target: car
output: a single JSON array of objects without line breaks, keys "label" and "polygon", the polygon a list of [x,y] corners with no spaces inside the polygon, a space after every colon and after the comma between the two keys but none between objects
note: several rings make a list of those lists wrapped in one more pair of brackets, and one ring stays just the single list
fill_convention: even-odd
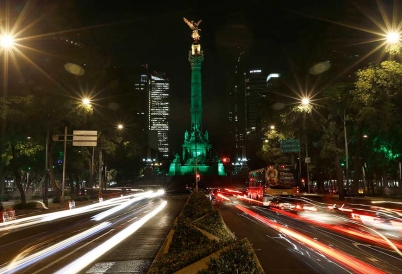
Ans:
[{"label": "car", "polygon": [[265,206],[270,206],[271,201],[275,198],[275,196],[267,194],[264,194],[263,196],[262,205]]},{"label": "car", "polygon": [[269,207],[294,212],[298,212],[303,211],[303,203],[298,200],[298,199],[291,197],[282,197],[278,196],[274,198],[273,198],[271,202],[269,203]]},{"label": "car", "polygon": [[390,210],[384,211],[386,210],[372,211],[366,210],[368,211],[358,210],[360,211],[355,211],[350,215],[354,221],[360,222],[366,226],[368,226],[379,229],[384,230],[390,230],[402,232],[402,217],[394,211]]}]

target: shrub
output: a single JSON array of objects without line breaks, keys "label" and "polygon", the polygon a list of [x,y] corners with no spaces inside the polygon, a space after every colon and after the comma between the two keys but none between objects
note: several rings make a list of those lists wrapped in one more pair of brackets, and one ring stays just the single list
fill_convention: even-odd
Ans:
[{"label": "shrub", "polygon": [[194,223],[196,226],[216,236],[222,241],[230,241],[234,238],[233,237],[225,228],[224,222],[223,221],[220,215],[219,211],[214,209],[213,211],[212,211],[207,215]]},{"label": "shrub", "polygon": [[36,208],[37,202],[29,202],[27,203],[20,203],[14,204],[14,209],[32,209]]},{"label": "shrub", "polygon": [[[187,202],[178,218],[174,228],[174,232],[168,253],[160,257],[154,262],[151,273],[173,273],[187,266],[220,250],[229,244],[236,243],[222,251],[219,258],[212,261],[208,264],[208,270],[203,270],[202,274],[211,273],[264,273],[258,262],[250,243],[246,240],[239,241],[233,239],[231,234],[227,231],[218,211],[213,209],[211,203],[203,192],[193,192]],[[204,230],[218,237],[220,241],[211,240],[195,227],[197,227]],[[195,223],[192,222],[199,218]]]},{"label": "shrub", "polygon": [[190,197],[182,212],[182,217],[185,217],[190,219],[193,220],[197,219],[212,211],[212,205],[204,193],[200,192],[193,192]]},{"label": "shrub", "polygon": [[76,201],[86,201],[90,200],[89,196],[79,196],[74,199]]},{"label": "shrub", "polygon": [[53,197],[53,203],[60,203],[61,201],[60,200],[60,196],[57,195]]},{"label": "shrub", "polygon": [[0,201],[9,201],[11,199],[11,195],[7,194],[2,195],[1,193],[0,195]]},{"label": "shrub", "polygon": [[263,274],[264,272],[255,256],[254,250],[251,245],[247,239],[243,239],[235,242],[235,243],[225,250],[223,250],[218,258],[212,258],[207,264],[209,268],[198,271],[197,274],[220,274],[229,273],[227,274],[236,273],[248,273]]},{"label": "shrub", "polygon": [[192,226],[188,219],[180,218],[175,228],[175,232],[173,236],[172,243],[169,249],[169,253],[161,257],[155,264],[153,273],[172,273],[217,251],[223,247],[218,242],[210,240],[198,230]]}]

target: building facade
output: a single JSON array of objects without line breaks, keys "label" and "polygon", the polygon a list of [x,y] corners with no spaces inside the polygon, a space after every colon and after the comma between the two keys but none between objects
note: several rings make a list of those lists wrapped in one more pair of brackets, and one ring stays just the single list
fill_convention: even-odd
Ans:
[{"label": "building facade", "polygon": [[157,141],[157,149],[163,158],[169,158],[169,116],[170,112],[169,101],[170,84],[168,79],[165,74],[156,74],[154,75],[150,75],[149,81],[148,104],[148,130],[155,133]]},{"label": "building facade", "polygon": [[170,105],[169,106],[170,85],[169,80],[164,73],[156,73],[158,72],[149,73],[148,65],[143,65],[140,70],[138,70],[134,78],[134,89],[138,96],[137,109],[135,114],[140,122],[142,129],[147,132],[148,143],[148,147],[155,151],[163,158],[168,158],[169,154],[169,127]]},{"label": "building facade", "polygon": [[260,107],[267,95],[267,85],[266,80],[267,76],[262,69],[253,69],[247,71],[245,77],[245,127],[247,139],[253,139],[261,130],[261,118],[259,112]]}]

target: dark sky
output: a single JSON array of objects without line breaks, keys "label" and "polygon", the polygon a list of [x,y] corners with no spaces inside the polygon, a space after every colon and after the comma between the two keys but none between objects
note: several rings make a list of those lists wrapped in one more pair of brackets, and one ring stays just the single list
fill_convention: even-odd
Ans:
[{"label": "dark sky", "polygon": [[[204,1],[168,1],[78,0],[74,8],[77,12],[78,21],[86,25],[91,25],[121,22],[105,28],[110,38],[104,45],[114,56],[115,63],[121,66],[137,66],[144,63],[149,64],[152,70],[167,73],[171,83],[171,136],[172,152],[179,152],[183,139],[184,130],[189,128],[190,75],[191,71],[187,57],[192,42],[190,29],[183,21],[183,17],[193,20],[202,19],[201,28],[201,43],[205,58],[202,69],[204,108],[204,129],[209,131],[215,153],[220,153],[219,146],[224,142],[221,131],[226,113],[222,113],[225,102],[225,74],[229,71],[233,71],[233,63],[237,58],[238,46],[254,53],[255,66],[274,71],[290,71],[287,52],[298,46],[299,35],[305,28],[310,28],[316,24],[328,24],[313,17],[315,16],[339,22],[351,1],[343,0],[294,0]],[[97,37],[103,32],[95,29]]]}]

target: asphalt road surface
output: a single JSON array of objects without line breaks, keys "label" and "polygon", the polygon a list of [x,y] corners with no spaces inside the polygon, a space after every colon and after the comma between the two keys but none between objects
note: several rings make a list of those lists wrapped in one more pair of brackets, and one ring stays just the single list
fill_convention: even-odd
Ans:
[{"label": "asphalt road surface", "polygon": [[[105,208],[80,208],[58,212],[52,215],[34,217],[24,225],[18,224],[10,224],[0,227],[0,273],[123,273],[146,273],[165,239],[188,197],[187,195],[171,196],[167,195],[163,198],[157,197],[136,200],[130,198],[112,205],[104,204]],[[59,216],[67,213],[78,213],[70,216]],[[108,212],[108,215],[99,215]]]},{"label": "asphalt road surface", "polygon": [[387,240],[391,240],[398,249],[394,249],[380,236],[369,228],[356,224],[338,216],[332,216],[325,213],[318,218],[319,213],[303,214],[305,213],[295,214],[281,210],[276,210],[240,202],[232,199],[234,202],[220,202],[219,209],[221,214],[229,229],[234,233],[237,238],[248,238],[252,245],[263,268],[266,273],[402,273],[401,235],[388,236]]}]

